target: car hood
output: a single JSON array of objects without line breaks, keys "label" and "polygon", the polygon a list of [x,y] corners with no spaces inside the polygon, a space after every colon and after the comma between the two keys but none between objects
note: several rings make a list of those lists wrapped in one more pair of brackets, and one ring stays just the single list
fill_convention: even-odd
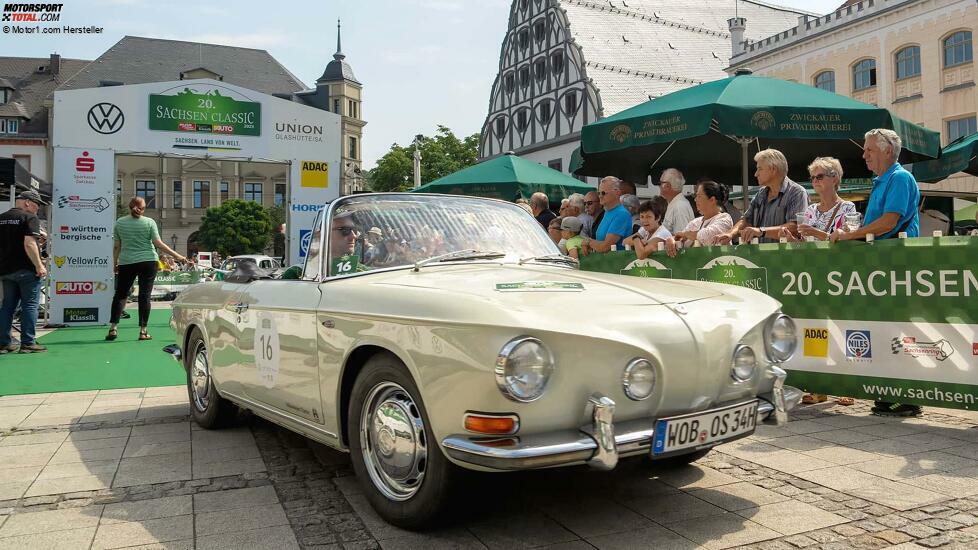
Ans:
[{"label": "car hood", "polygon": [[419,271],[401,270],[367,277],[372,286],[436,289],[443,293],[477,296],[494,302],[523,304],[555,301],[564,303],[577,302],[615,306],[657,305],[686,303],[724,295],[719,286],[692,281],[644,278],[575,270],[551,266],[504,264],[470,264],[443,266],[424,266]]}]

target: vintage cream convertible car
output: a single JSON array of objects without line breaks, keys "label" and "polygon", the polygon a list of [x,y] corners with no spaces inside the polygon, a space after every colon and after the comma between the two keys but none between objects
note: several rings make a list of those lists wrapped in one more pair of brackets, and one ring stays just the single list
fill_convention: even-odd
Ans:
[{"label": "vintage cream convertible car", "polygon": [[759,421],[783,423],[801,392],[784,385],[786,374],[779,365],[792,357],[797,344],[794,322],[765,294],[738,287],[692,281],[643,278],[578,271],[575,261],[561,255],[538,222],[513,203],[468,197],[414,194],[371,194],[339,198],[321,212],[313,229],[300,279],[251,279],[195,284],[173,303],[172,321],[179,343],[167,347],[186,367],[192,415],[200,426],[213,429],[230,423],[240,407],[329,446],[348,451],[369,500],[383,518],[400,526],[419,527],[431,521],[452,493],[460,470],[505,471],[581,464],[612,469],[621,457],[640,455],[670,463],[685,463],[704,456],[714,445],[750,435]]}]

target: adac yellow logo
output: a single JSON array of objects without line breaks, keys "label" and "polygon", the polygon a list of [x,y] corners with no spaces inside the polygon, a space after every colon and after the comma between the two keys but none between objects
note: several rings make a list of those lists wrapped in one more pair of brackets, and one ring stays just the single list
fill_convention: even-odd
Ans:
[{"label": "adac yellow logo", "polygon": [[803,352],[805,356],[814,357],[827,357],[828,353],[829,333],[827,329],[817,328],[805,328],[804,333],[804,341]]},{"label": "adac yellow logo", "polygon": [[54,256],[54,259],[56,264],[58,268],[61,268],[64,264],[66,260],[66,256]]},{"label": "adac yellow logo", "polygon": [[328,188],[328,163],[324,161],[307,161],[301,162],[300,187],[324,188]]},{"label": "adac yellow logo", "polygon": [[627,125],[623,124],[619,124],[613,128],[610,133],[610,138],[614,141],[618,143],[623,143],[630,138],[632,132],[631,128]]}]

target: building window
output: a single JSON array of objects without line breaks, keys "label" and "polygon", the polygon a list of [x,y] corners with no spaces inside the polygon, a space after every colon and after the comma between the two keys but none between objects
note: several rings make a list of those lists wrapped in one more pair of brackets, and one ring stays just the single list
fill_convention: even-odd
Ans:
[{"label": "building window", "polygon": [[947,127],[948,141],[949,143],[963,136],[967,136],[976,133],[976,119],[975,115],[970,117],[947,121]]},{"label": "building window", "polygon": [[529,45],[529,32],[527,29],[523,29],[518,33],[518,38],[519,46],[521,50],[526,50]]},{"label": "building window", "polygon": [[575,91],[571,91],[564,95],[564,110],[565,114],[570,115],[576,112],[578,105],[577,94]]},{"label": "building window", "polygon": [[920,48],[917,46],[910,46],[900,50],[895,54],[896,66],[896,79],[898,80],[920,75],[921,71]]},{"label": "building window", "polygon": [[193,183],[193,208],[209,208],[210,200],[209,181],[199,181],[195,180]]},{"label": "building window", "polygon": [[546,59],[538,59],[534,64],[534,74],[536,79],[541,82],[545,80],[547,75],[546,63]]},{"label": "building window", "polygon": [[350,117],[354,118],[358,118],[358,111],[357,102],[353,100],[348,100],[348,112]]},{"label": "building window", "polygon": [[262,204],[262,183],[258,182],[253,182],[249,183],[245,183],[244,199],[248,201],[253,201]]},{"label": "building window", "polygon": [[548,167],[562,173],[562,159],[554,159],[556,160],[551,160],[547,162]]},{"label": "building window", "polygon": [[357,159],[358,157],[357,152],[358,154],[357,147],[357,138],[352,136],[348,136],[348,157],[352,159]]},{"label": "building window", "polygon": [[538,108],[538,112],[539,120],[544,123],[548,122],[552,117],[553,113],[552,102],[549,100],[544,100],[539,104]]},{"label": "building window", "polygon": [[175,209],[181,209],[184,207],[182,206],[183,200],[182,181],[176,180],[172,182],[172,207]]},{"label": "building window", "polygon": [[284,184],[275,184],[274,189],[274,205],[278,207],[282,207],[285,205],[286,185]]},{"label": "building window", "polygon": [[972,44],[972,33],[969,31],[960,31],[953,34],[944,40],[944,67],[947,67],[972,61],[973,57]]},{"label": "building window", "polygon": [[555,52],[551,57],[551,68],[554,75],[562,75],[564,70],[564,58],[562,52]]},{"label": "building window", "polygon": [[865,59],[853,65],[853,90],[856,91],[869,88],[876,85],[876,63],[874,59]]},{"label": "building window", "polygon": [[341,110],[341,103],[339,99],[334,99],[333,102],[333,111],[334,113],[342,115]]},{"label": "building window", "polygon": [[528,122],[528,109],[524,108],[517,112],[517,118],[516,125],[518,130],[523,131],[527,128]]},{"label": "building window", "polygon": [[529,67],[524,66],[519,69],[519,76],[520,86],[524,88],[528,87],[530,80],[530,72]]},{"label": "building window", "polygon": [[219,183],[220,201],[222,204],[229,199],[229,182],[225,181],[222,181]]},{"label": "building window", "polygon": [[143,197],[146,203],[147,209],[151,209],[156,208],[155,198],[156,200],[156,184],[155,180],[136,180],[136,196]]},{"label": "building window", "polygon": [[537,43],[542,43],[546,37],[546,28],[544,20],[539,20],[534,23],[533,28],[534,38]]},{"label": "building window", "polygon": [[506,125],[504,117],[500,116],[495,119],[495,132],[497,136],[501,136],[505,134]]},{"label": "building window", "polygon": [[814,79],[814,87],[831,92],[835,93],[835,80],[834,71],[828,70],[830,71],[824,71],[817,74]]},{"label": "building window", "polygon": [[510,72],[506,74],[504,79],[505,83],[505,88],[507,93],[510,94],[514,91],[515,87],[515,78],[514,73]]},{"label": "building window", "polygon": [[15,118],[8,118],[4,119],[0,119],[0,133],[11,134],[16,134],[19,129],[19,120]]},{"label": "building window", "polygon": [[0,105],[5,104],[8,102],[8,97],[9,89],[7,88],[0,88]]}]

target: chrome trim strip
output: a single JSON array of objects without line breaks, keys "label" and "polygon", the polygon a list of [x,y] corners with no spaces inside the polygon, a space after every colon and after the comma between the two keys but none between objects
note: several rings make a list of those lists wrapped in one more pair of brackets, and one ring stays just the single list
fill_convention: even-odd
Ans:
[{"label": "chrome trim strip", "polygon": [[335,440],[338,439],[337,435],[311,423],[303,419],[290,416],[268,406],[246,398],[227,392],[221,392],[221,396],[236,402],[244,408],[253,410],[257,414],[262,414],[253,409],[260,409],[261,412],[283,420],[283,421],[301,425],[313,431],[321,434]]}]

